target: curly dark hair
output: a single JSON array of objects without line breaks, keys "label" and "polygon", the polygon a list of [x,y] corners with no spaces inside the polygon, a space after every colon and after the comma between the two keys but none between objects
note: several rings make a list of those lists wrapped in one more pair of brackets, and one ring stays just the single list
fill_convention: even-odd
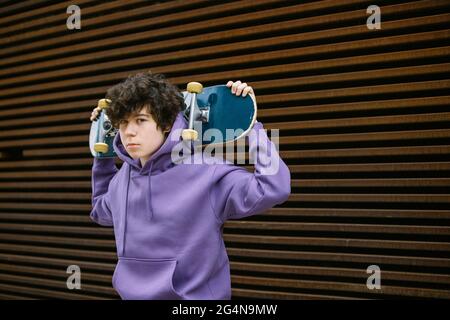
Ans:
[{"label": "curly dark hair", "polygon": [[173,125],[178,113],[184,109],[184,100],[179,89],[168,81],[163,74],[154,74],[150,71],[129,75],[128,78],[112,87],[107,90],[106,98],[111,100],[111,104],[106,110],[106,114],[115,128],[118,128],[120,120],[128,118],[129,116],[138,112],[145,106],[157,124],[157,127],[167,131]]}]

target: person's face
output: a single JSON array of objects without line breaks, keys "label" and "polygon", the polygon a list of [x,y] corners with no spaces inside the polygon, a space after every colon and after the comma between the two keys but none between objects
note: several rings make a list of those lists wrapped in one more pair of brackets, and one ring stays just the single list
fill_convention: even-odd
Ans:
[{"label": "person's face", "polygon": [[119,128],[121,140],[130,156],[134,159],[140,159],[142,167],[150,157],[154,153],[159,149],[164,142],[165,136],[161,128],[157,128],[157,125],[151,114],[149,114],[145,105],[139,112],[128,117],[128,119],[122,119],[119,123]]}]

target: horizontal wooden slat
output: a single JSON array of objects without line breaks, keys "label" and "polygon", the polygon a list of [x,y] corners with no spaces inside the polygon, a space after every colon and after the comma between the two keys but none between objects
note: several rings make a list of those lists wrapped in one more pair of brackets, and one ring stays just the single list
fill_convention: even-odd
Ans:
[{"label": "horizontal wooden slat", "polygon": [[8,294],[0,293],[0,299],[5,300],[32,300],[32,298],[30,298],[18,295],[12,294]]},{"label": "horizontal wooden slat", "polygon": [[17,161],[15,166],[13,162],[6,162],[0,163],[0,169],[17,168],[31,168],[36,167],[43,168],[47,167],[64,166],[88,165],[93,165],[93,159],[61,159],[59,160],[34,160],[22,161],[18,164]]},{"label": "horizontal wooden slat", "polygon": [[[15,148],[18,146],[24,147],[29,146],[41,146],[58,145],[63,146],[81,142],[82,141],[86,142],[89,136],[89,132],[85,130],[86,134],[82,135],[74,136],[65,136],[61,137],[61,136],[56,137],[31,139],[15,140],[4,141],[0,141],[0,148],[8,148],[12,147]],[[80,125],[76,125],[78,129]],[[82,125],[84,129],[86,125]]]},{"label": "horizontal wooden slat", "polygon": [[[238,243],[246,243],[272,245],[320,246],[331,247],[356,248],[389,249],[416,250],[426,250],[432,252],[450,251],[450,245],[446,242],[417,241],[403,240],[405,241],[392,240],[370,239],[341,238],[313,237],[287,236],[240,235],[228,233],[224,235],[224,239],[229,242]],[[445,259],[441,262],[448,264],[450,263],[450,259]]]},{"label": "horizontal wooden slat", "polygon": [[54,299],[57,293],[58,298],[63,299],[73,299],[82,300],[93,299],[101,300],[106,299],[98,296],[86,294],[80,294],[68,291],[66,292],[55,292],[54,290],[46,289],[39,289],[32,286],[27,286],[22,283],[18,285],[4,284],[0,282],[0,290],[4,290],[10,292],[25,292],[29,294],[35,295],[39,297],[43,297],[49,299]]},{"label": "horizontal wooden slat", "polygon": [[[66,282],[67,278],[59,280],[61,281],[35,277],[22,276],[12,275],[0,273],[0,281],[5,281],[28,285],[37,286],[47,286],[52,287],[53,290],[66,290],[70,292],[67,287]],[[106,294],[113,295],[114,293],[113,288],[106,288],[102,286],[82,283],[82,289],[84,293],[91,294]]]},{"label": "horizontal wooden slat", "polygon": [[450,259],[444,259],[430,258],[411,256],[398,256],[376,255],[359,254],[337,253],[318,252],[298,251],[274,250],[248,249],[228,247],[227,251],[230,256],[235,257],[267,258],[282,259],[289,259],[304,260],[310,262],[319,262],[348,263],[361,263],[368,266],[373,264],[378,265],[390,265],[430,267],[441,267],[448,268],[450,265]]},{"label": "horizontal wooden slat", "polygon": [[310,165],[293,165],[289,166],[291,173],[316,173],[349,172],[394,172],[417,171],[448,171],[450,168],[450,162],[417,162],[411,163],[405,162],[403,163],[395,163],[363,164],[332,164]]},{"label": "horizontal wooden slat", "polygon": [[[67,274],[65,269],[50,269],[46,268],[32,267],[16,265],[0,263],[0,270],[5,271],[9,273],[19,272],[20,273],[34,274],[42,276],[43,280],[49,275],[52,275],[52,277],[59,277],[66,280],[69,275]],[[105,282],[108,286],[111,282],[112,274],[108,275],[100,274],[94,274],[81,270],[83,283],[82,285],[86,283],[89,284],[90,280],[91,281]],[[110,288],[106,293],[113,293]],[[63,282],[65,286],[65,281],[63,281]]]},{"label": "horizontal wooden slat", "polygon": [[[291,185],[293,187],[308,188],[315,187],[320,188],[331,187],[335,188],[337,187],[341,188],[348,187],[446,187],[450,186],[450,178],[419,178],[417,179],[411,178],[405,179],[293,179]],[[3,186],[0,182],[0,188]]]},{"label": "horizontal wooden slat", "polygon": [[44,236],[40,235],[36,236],[32,235],[22,235],[17,233],[11,234],[4,233],[0,235],[0,240],[4,241],[36,243],[36,244],[55,245],[82,246],[86,246],[91,248],[96,247],[101,247],[113,251],[115,248],[115,244],[113,240],[87,239],[81,238],[77,238],[66,236]]},{"label": "horizontal wooden slat", "polygon": [[[20,209],[23,210],[29,209],[34,210],[47,210],[54,211],[67,212],[82,211],[89,212],[92,208],[91,204],[77,204],[65,203],[67,204],[61,203],[20,203]],[[0,202],[0,208],[8,210],[15,209],[19,208],[17,202]]]},{"label": "horizontal wooden slat", "polygon": [[79,265],[81,269],[92,270],[102,272],[108,272],[111,274],[113,273],[115,266],[111,263],[107,263],[95,262],[83,260],[65,259],[50,257],[42,257],[34,256],[35,252],[33,253],[21,255],[17,254],[10,254],[0,253],[0,261],[7,263],[19,263],[30,264],[45,265],[53,267],[63,268],[67,268],[67,266],[75,264]]},{"label": "horizontal wooden slat", "polygon": [[309,288],[321,290],[332,290],[363,293],[374,295],[396,295],[426,298],[424,297],[433,298],[443,298],[450,299],[450,293],[432,289],[400,287],[383,285],[380,290],[369,290],[364,280],[362,284],[350,284],[342,282],[313,281],[303,280],[296,280],[278,279],[233,275],[231,280],[233,284],[245,284],[282,287],[299,288]]},{"label": "horizontal wooden slat", "polygon": [[51,222],[72,223],[92,223],[88,215],[81,215],[59,214],[53,214],[31,213],[4,212],[0,212],[0,219],[8,221],[21,221],[32,220],[36,222]]},{"label": "horizontal wooden slat", "polygon": [[413,233],[419,235],[429,234],[436,235],[450,235],[450,227],[442,226],[425,226],[403,225],[386,225],[368,224],[328,223],[282,222],[265,222],[243,221],[229,221],[225,224],[225,228],[253,230],[274,230],[297,231],[309,231],[332,232],[345,232],[366,233],[409,234]]},{"label": "horizontal wooden slat", "polygon": [[335,194],[291,194],[288,200],[295,201],[309,201],[332,202],[389,202],[396,203],[396,202],[419,203],[450,203],[450,197],[446,194],[374,194],[341,194],[343,193]]},{"label": "horizontal wooden slat", "polygon": [[44,171],[25,172],[24,171],[20,172],[0,172],[0,178],[30,178],[34,179],[39,178],[65,178],[72,177],[83,178],[90,177],[93,173],[89,170],[84,170],[62,171]]},{"label": "horizontal wooden slat", "polygon": [[340,217],[347,218],[351,217],[360,218],[393,218],[432,219],[450,219],[450,210],[416,210],[394,209],[352,209],[347,208],[343,209],[339,208],[328,208],[324,207],[320,208],[293,208],[281,207],[279,208],[274,208],[267,211],[266,215],[285,216],[314,217],[326,217],[333,218]]},{"label": "horizontal wooden slat", "polygon": [[450,146],[444,145],[440,146],[431,146],[409,147],[372,148],[362,148],[340,149],[316,150],[281,151],[280,154],[283,159],[293,159],[328,158],[351,157],[364,157],[387,156],[425,155],[439,155],[441,154],[450,155]]},{"label": "horizontal wooden slat", "polygon": [[278,291],[262,290],[256,290],[237,288],[232,288],[232,293],[233,297],[248,299],[263,299],[300,300],[342,300],[347,299],[358,300],[358,298],[341,296],[332,296],[328,295],[295,293]]},{"label": "horizontal wooden slat", "polygon": [[[365,269],[318,267],[298,266],[273,264],[250,263],[242,262],[236,262],[232,261],[231,266],[232,270],[261,272],[272,272],[272,273],[303,276],[337,277],[344,277],[355,278],[355,281],[362,279],[366,280],[368,275]],[[400,272],[386,270],[382,270],[382,274],[383,280],[411,281],[416,282],[420,282],[450,284],[450,277],[447,275],[422,273]]]},{"label": "horizontal wooden slat", "polygon": [[90,227],[81,227],[59,226],[55,226],[31,224],[24,224],[4,223],[0,223],[0,230],[6,230],[20,232],[22,231],[35,232],[60,233],[65,234],[81,234],[94,236],[97,235],[101,236],[102,235],[107,236],[111,235],[111,230],[108,228],[98,228]]},{"label": "horizontal wooden slat", "polygon": [[45,181],[37,182],[29,181],[27,182],[0,182],[0,189],[16,188],[39,189],[48,189],[52,188],[61,189],[91,188],[92,186],[91,181],[68,181],[64,182],[54,181]]},{"label": "horizontal wooden slat", "polygon": [[116,254],[111,252],[102,252],[87,250],[70,249],[53,247],[43,247],[27,245],[20,245],[8,244],[0,243],[0,247],[3,252],[9,252],[13,251],[16,253],[35,253],[37,252],[41,254],[52,255],[67,257],[74,257],[82,259],[106,259],[112,261],[116,260]]}]

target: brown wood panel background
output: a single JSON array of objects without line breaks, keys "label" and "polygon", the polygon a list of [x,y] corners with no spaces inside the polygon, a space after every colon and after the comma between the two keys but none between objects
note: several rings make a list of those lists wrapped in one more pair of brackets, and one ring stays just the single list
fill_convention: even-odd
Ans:
[{"label": "brown wood panel background", "polygon": [[[450,298],[450,88],[449,33],[450,1],[364,1],[360,0],[290,1],[261,0],[255,1],[108,1],[80,0],[75,3],[81,7],[81,30],[68,30],[66,25],[68,1],[0,1],[0,299],[30,298],[99,299],[118,298],[110,284],[116,258],[112,229],[96,226],[88,217],[90,211],[92,158],[88,150],[89,116],[98,99],[103,97],[106,89],[132,73],[148,69],[163,73],[182,89],[190,81],[201,81],[205,86],[223,83],[230,79],[245,81],[255,88],[259,110],[258,119],[269,129],[280,129],[280,153],[290,168],[292,176],[292,194],[288,202],[262,215],[225,223],[224,235],[231,263],[233,298],[317,299],[398,298]],[[82,269],[82,291],[66,289],[67,267],[74,264]],[[381,30],[368,30],[366,8],[373,3],[381,8]],[[381,270],[381,290],[368,290],[366,268],[377,264]]]}]

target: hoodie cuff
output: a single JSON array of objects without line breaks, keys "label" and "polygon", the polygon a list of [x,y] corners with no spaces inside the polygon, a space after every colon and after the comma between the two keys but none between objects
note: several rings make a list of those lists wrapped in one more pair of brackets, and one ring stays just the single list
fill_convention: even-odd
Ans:
[{"label": "hoodie cuff", "polygon": [[[248,142],[256,138],[257,134],[259,130],[264,129],[263,124],[260,122],[256,120],[252,128],[249,132],[246,137],[246,141]],[[251,137],[251,133],[253,132],[256,135],[253,137]]]},{"label": "hoodie cuff", "polygon": [[113,158],[94,158],[93,167],[96,168],[116,168],[115,161],[115,159]]},{"label": "hoodie cuff", "polygon": [[253,126],[253,128],[257,129],[261,129],[263,128],[263,124],[260,122],[256,120]]}]

